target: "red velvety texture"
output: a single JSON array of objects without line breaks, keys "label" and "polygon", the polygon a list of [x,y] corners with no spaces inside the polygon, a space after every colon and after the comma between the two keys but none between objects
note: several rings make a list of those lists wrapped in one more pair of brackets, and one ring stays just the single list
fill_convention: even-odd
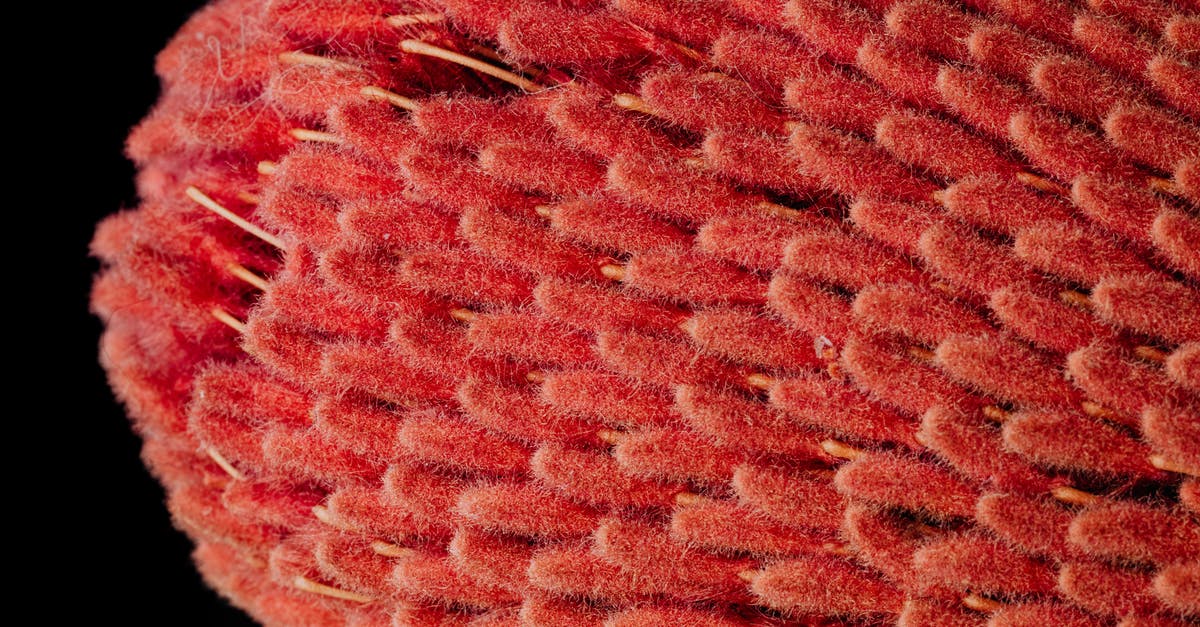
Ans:
[{"label": "red velvety texture", "polygon": [[[923,513],[938,518],[951,518],[969,516],[973,513],[977,494],[973,486],[940,468],[900,456],[875,454],[861,457],[839,468],[834,483],[840,492],[850,498]],[[928,487],[928,494],[921,493],[916,499],[910,489],[913,484]]]},{"label": "red velvety texture", "polygon": [[[158,58],[164,98],[129,140],[143,205],[103,222],[92,247],[105,266],[93,290],[93,308],[107,323],[101,358],[145,445],[143,459],[166,488],[175,524],[199,543],[194,557],[206,581],[266,625],[836,625],[898,621],[901,625],[1184,624],[1197,614],[1197,480],[1200,464],[1200,289],[1197,25],[1195,1],[893,0],[499,2],[491,0],[217,2],[197,15]],[[411,51],[410,38],[508,68],[553,89],[520,88],[457,64]],[[203,208],[188,185],[269,234],[264,240]],[[964,608],[964,594],[984,594],[1003,605],[989,616]]]},{"label": "red velvety texture", "polygon": [[773,606],[806,613],[827,612],[852,615],[895,614],[899,612],[903,596],[898,590],[838,559],[805,557],[775,563],[753,580],[752,589],[764,603]]}]

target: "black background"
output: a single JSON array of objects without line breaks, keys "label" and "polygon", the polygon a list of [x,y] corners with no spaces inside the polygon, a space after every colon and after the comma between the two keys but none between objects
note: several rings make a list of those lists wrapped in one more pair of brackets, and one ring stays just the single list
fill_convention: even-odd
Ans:
[{"label": "black background", "polygon": [[[27,580],[33,593],[48,595],[35,603],[50,624],[114,623],[120,625],[249,625],[253,622],[205,587],[190,563],[191,543],[171,526],[162,490],[139,462],[140,443],[111,393],[96,360],[100,323],[87,312],[88,289],[99,264],[86,255],[95,222],[120,208],[136,206],[132,166],[123,156],[124,137],[153,104],[160,90],[152,69],[155,55],[202,1],[194,0],[139,3],[82,3],[59,7],[60,15],[45,17],[61,47],[51,46],[58,59],[33,53],[29,94],[34,133],[45,130],[58,142],[35,136],[32,151],[47,151],[44,159],[35,158],[30,171],[51,174],[50,182],[37,185],[28,180],[11,180],[12,187],[33,188],[41,202],[25,209],[49,217],[48,239],[61,248],[52,252],[52,282],[34,281],[66,302],[47,301],[42,310],[52,310],[53,339],[62,351],[52,351],[53,369],[43,373],[57,383],[48,402],[56,411],[32,417],[35,426],[62,430],[42,436],[67,440],[65,475],[35,478],[30,491],[48,500],[50,514],[10,506],[32,530],[36,551]],[[9,598],[9,602],[35,604],[29,599]],[[9,28],[37,27],[35,22]]]}]

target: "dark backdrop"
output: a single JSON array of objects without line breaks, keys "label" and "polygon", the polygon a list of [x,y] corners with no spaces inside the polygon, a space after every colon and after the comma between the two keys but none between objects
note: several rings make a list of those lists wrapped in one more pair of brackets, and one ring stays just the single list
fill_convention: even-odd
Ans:
[{"label": "dark backdrop", "polygon": [[[67,489],[67,501],[58,500],[60,526],[39,511],[28,522],[54,548],[33,565],[54,579],[34,581],[31,587],[51,597],[37,603],[53,624],[82,624],[82,620],[128,625],[252,625],[251,621],[205,587],[190,562],[191,543],[172,527],[163,502],[164,494],[139,461],[139,442],[112,396],[96,359],[100,323],[87,312],[87,293],[98,264],[86,255],[94,223],[118,208],[136,206],[132,166],[123,156],[124,137],[156,100],[159,89],[153,70],[154,56],[193,11],[203,4],[200,0],[147,2],[143,3],[81,3],[59,7],[60,15],[46,17],[55,37],[63,37],[62,58],[32,61],[56,66],[31,79],[35,85],[48,78],[50,84],[35,90],[34,116],[45,115],[61,139],[44,148],[58,157],[51,167],[60,168],[52,187],[42,189],[58,201],[51,206],[32,208],[50,214],[54,242],[66,248],[55,252],[63,281],[53,281],[55,295],[67,297],[65,303],[52,307],[64,316],[53,320],[66,357],[64,371],[52,372],[61,396],[52,400],[61,411],[37,418],[46,426],[70,425],[67,456],[74,458],[63,478],[49,474],[47,480]],[[61,354],[55,356],[56,368],[63,368]],[[106,24],[125,24],[120,28],[104,28]],[[67,67],[66,74],[50,71]]]}]

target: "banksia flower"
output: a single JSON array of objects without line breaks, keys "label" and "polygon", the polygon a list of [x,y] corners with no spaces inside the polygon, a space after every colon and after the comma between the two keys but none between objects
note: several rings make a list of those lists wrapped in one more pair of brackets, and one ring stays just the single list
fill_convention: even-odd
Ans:
[{"label": "banksia flower", "polygon": [[273,625],[1179,625],[1198,619],[1200,464],[1200,9],[1193,0],[995,0],[574,0],[567,2],[492,0],[218,0],[193,18],[157,59],[164,96],[127,142],[143,204],[102,222],[92,245],[105,267],[93,286],[92,309],[106,321],[101,360],[145,445],[143,459],[166,488],[174,523],[195,541],[195,561],[206,582],[260,622]]}]

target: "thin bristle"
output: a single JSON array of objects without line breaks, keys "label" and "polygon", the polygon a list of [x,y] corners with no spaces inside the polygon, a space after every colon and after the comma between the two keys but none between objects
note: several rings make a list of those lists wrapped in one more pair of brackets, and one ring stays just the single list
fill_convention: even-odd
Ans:
[{"label": "thin bristle", "polygon": [[545,87],[519,75],[473,58],[466,55],[442,48],[418,40],[408,39],[401,42],[400,47],[404,52],[431,56],[464,66],[476,71],[499,79],[512,84],[528,92],[535,92],[546,88]]}]

